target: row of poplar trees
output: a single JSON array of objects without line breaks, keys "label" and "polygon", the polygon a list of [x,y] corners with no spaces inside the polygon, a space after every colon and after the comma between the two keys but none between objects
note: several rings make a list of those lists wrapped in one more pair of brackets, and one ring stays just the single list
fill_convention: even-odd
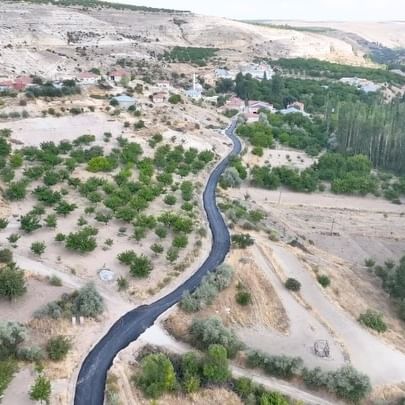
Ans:
[{"label": "row of poplar trees", "polygon": [[343,103],[339,104],[336,110],[335,132],[338,151],[346,153],[363,154],[369,157],[376,168],[391,170],[398,174],[405,174],[405,103],[379,104],[369,105],[360,103]]}]

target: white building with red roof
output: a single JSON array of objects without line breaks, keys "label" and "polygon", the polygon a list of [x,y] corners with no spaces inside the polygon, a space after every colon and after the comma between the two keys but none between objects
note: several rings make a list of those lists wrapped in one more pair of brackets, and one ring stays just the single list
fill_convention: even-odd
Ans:
[{"label": "white building with red roof", "polygon": [[78,76],[77,78],[80,84],[85,85],[92,85],[96,84],[99,79],[99,76],[91,72],[81,72]]}]

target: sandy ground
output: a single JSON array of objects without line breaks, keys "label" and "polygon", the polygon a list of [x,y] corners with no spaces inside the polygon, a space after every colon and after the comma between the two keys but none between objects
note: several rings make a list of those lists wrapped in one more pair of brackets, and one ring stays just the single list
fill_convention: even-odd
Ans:
[{"label": "sandy ground", "polygon": [[60,298],[63,293],[68,293],[72,292],[72,289],[65,286],[58,287],[52,286],[45,280],[41,280],[31,276],[26,282],[27,292],[24,296],[17,300],[10,302],[2,300],[1,305],[0,320],[10,320],[25,323],[31,319],[33,313],[38,309],[49,302]]},{"label": "sandy ground", "polygon": [[301,170],[303,170],[309,167],[314,163],[315,159],[309,156],[305,152],[294,150],[289,150],[284,148],[276,149],[264,149],[262,158],[251,153],[251,148],[248,148],[249,152],[243,156],[243,160],[247,163],[252,167],[255,165],[259,166],[263,166],[269,164],[273,167],[287,166]]},{"label": "sandy ground", "polygon": [[36,377],[34,372],[28,368],[21,368],[15,375],[13,379],[5,392],[4,396],[0,402],[4,405],[33,405],[38,403],[30,399],[29,396],[30,387],[34,382]]},{"label": "sandy ground", "polygon": [[11,138],[23,143],[23,145],[31,145],[38,146],[43,142],[52,140],[56,143],[66,139],[71,141],[84,134],[92,134],[96,136],[96,140],[100,141],[104,132],[110,132],[117,137],[122,131],[123,125],[118,120],[114,119],[103,113],[87,113],[74,116],[51,117],[51,116],[25,119],[11,122],[0,123],[0,128],[8,128],[13,131]]},{"label": "sandy ground", "polygon": [[354,367],[368,375],[373,384],[381,385],[405,381],[405,354],[393,349],[366,330],[326,298],[320,286],[315,284],[313,279],[294,254],[283,247],[270,242],[273,260],[283,271],[286,277],[294,277],[302,283],[301,294],[303,299],[328,325],[342,342]]}]

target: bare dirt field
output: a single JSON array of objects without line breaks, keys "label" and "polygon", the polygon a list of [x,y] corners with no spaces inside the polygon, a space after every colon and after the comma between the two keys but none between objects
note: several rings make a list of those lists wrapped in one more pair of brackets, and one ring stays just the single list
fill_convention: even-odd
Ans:
[{"label": "bare dirt field", "polygon": [[249,187],[229,190],[229,195],[235,199],[243,198],[247,193],[251,201],[268,213],[271,222],[276,223],[281,236],[290,231],[308,241],[313,241],[316,246],[332,254],[357,264],[364,264],[364,259],[372,257],[380,263],[388,259],[398,259],[404,252],[405,235],[403,231],[405,224],[405,208],[401,205],[396,205],[385,200],[372,197],[361,197],[343,196],[326,193],[318,193],[308,194],[291,192],[287,190],[277,191],[262,190]]}]

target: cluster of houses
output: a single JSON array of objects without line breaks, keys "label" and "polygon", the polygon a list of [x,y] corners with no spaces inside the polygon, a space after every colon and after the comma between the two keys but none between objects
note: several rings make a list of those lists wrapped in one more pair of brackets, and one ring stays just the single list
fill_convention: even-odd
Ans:
[{"label": "cluster of houses", "polygon": [[245,118],[248,123],[258,122],[260,117],[260,112],[264,111],[273,112],[271,113],[279,112],[284,115],[293,113],[297,113],[301,114],[305,116],[309,116],[309,114],[305,112],[305,107],[303,103],[297,101],[292,103],[288,105],[286,109],[278,110],[270,103],[262,101],[251,100],[247,101],[247,102],[237,97],[232,97],[228,99],[223,107],[221,107],[221,111],[223,112],[227,110],[235,110],[243,114]]},{"label": "cluster of houses", "polygon": [[274,71],[270,65],[262,63],[263,64],[258,64],[250,63],[252,64],[240,65],[238,69],[230,70],[226,68],[219,68],[215,70],[215,75],[217,79],[230,79],[234,80],[239,72],[245,75],[249,74],[254,79],[261,80],[265,78],[271,79],[274,74]]},{"label": "cluster of houses", "polygon": [[0,92],[9,91],[24,91],[25,89],[33,84],[32,78],[29,76],[19,76],[14,79],[6,79],[0,80]]}]

